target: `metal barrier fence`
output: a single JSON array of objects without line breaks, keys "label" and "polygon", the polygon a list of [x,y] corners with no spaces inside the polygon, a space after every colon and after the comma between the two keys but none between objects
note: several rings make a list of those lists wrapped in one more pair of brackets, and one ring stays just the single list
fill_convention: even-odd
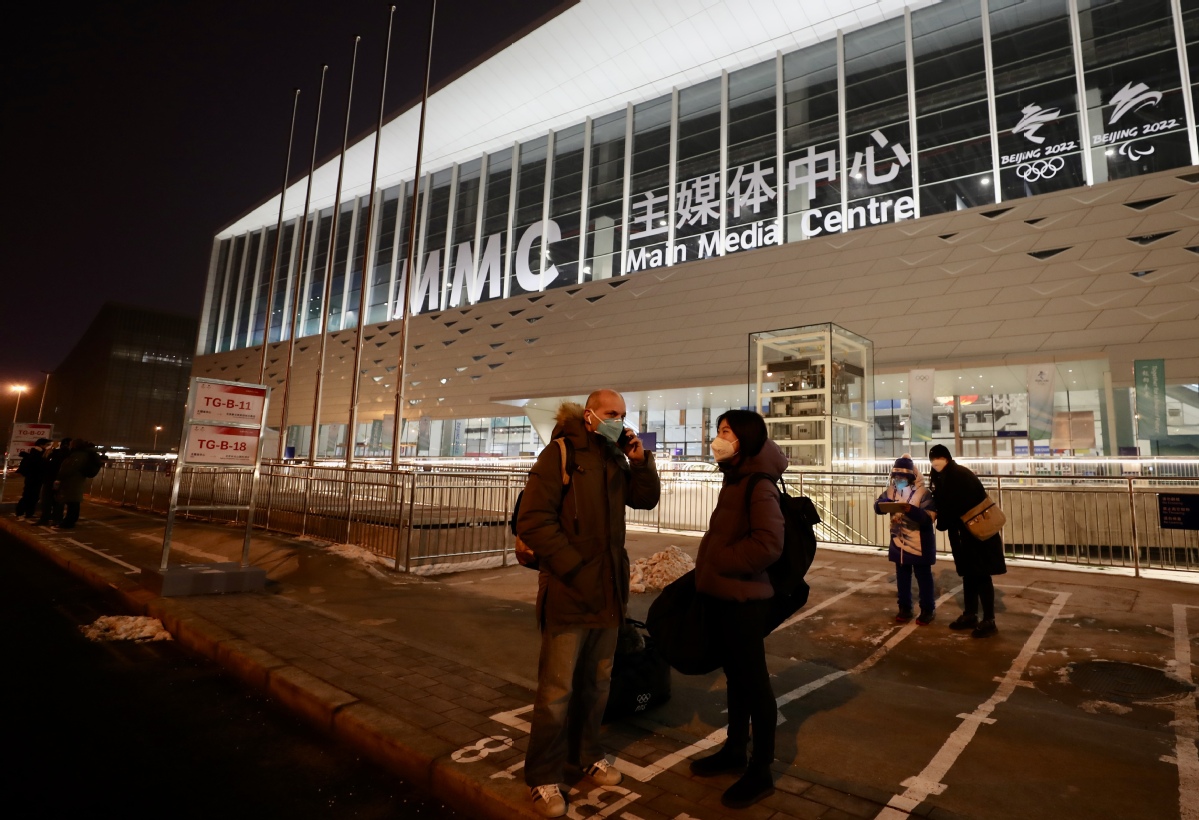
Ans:
[{"label": "metal barrier fence", "polygon": [[[389,561],[397,570],[418,571],[483,561],[511,563],[513,539],[508,528],[509,516],[526,477],[522,470],[490,466],[472,470],[463,465],[407,465],[397,470],[329,468],[273,464],[262,467],[254,524],[267,530],[355,545]],[[1199,496],[1199,479],[1120,476],[983,476],[979,477],[1009,517],[1003,533],[1008,557],[1076,565],[1199,571],[1199,531],[1161,529],[1157,507],[1159,492]],[[884,474],[795,472],[785,475],[790,493],[812,497],[823,519],[816,536],[827,543],[878,547],[888,542],[888,518],[874,513],[874,502],[887,482]],[[722,476],[710,466],[662,467],[662,497],[655,510],[628,510],[628,524],[658,531],[703,532],[718,495]],[[110,462],[92,482],[91,498],[164,513],[170,501],[171,465]],[[248,504],[249,474],[208,467],[185,467],[179,498],[185,504]],[[204,519],[244,522],[244,512],[209,511]],[[938,551],[947,555],[950,549],[944,533],[938,533]]]}]

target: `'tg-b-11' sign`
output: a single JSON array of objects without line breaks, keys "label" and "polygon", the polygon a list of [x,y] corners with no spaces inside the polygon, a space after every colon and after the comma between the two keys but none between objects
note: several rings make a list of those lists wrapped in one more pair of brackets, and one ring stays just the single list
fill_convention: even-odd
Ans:
[{"label": "'tg-b-11' sign", "polygon": [[268,386],[208,379],[196,378],[192,381],[185,435],[180,452],[180,461],[185,464],[255,468],[258,463],[260,443],[269,393]]},{"label": "'tg-b-11' sign", "polygon": [[225,422],[260,425],[268,388],[263,386],[234,384],[197,380],[195,384],[195,392],[192,419],[217,423]]}]

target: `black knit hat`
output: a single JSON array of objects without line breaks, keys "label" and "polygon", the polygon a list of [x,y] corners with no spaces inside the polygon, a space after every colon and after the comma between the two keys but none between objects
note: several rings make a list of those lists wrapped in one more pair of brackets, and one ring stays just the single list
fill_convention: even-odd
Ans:
[{"label": "black knit hat", "polygon": [[930,459],[941,458],[952,460],[952,455],[949,449],[943,444],[937,444],[930,448],[928,455]]}]

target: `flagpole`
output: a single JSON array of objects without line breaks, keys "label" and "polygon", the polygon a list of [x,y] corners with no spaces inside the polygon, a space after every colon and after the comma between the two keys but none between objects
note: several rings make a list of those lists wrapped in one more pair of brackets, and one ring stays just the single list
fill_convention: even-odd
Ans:
[{"label": "flagpole", "polygon": [[397,386],[395,402],[393,440],[391,462],[393,469],[398,465],[400,444],[402,437],[402,430],[408,329],[411,310],[410,299],[413,278],[416,274],[414,266],[418,198],[420,189],[421,167],[431,69],[431,65],[437,0],[432,0],[430,16],[425,75],[418,132],[418,138],[411,207],[411,214],[402,302],[403,317],[399,337],[399,358],[397,370]]},{"label": "flagpole", "polygon": [[297,332],[297,318],[302,290],[308,214],[310,206],[317,152],[317,147],[325,81],[328,65],[322,65],[313,135],[310,168],[307,181],[305,202],[300,217],[300,229],[295,278],[294,297],[290,307],[290,330],[288,338],[288,352],[284,377],[284,391],[282,401],[277,458],[283,460],[286,446],[288,413],[295,353],[295,343]]},{"label": "flagpole", "polygon": [[300,88],[294,88],[293,106],[282,185],[276,231],[276,240],[269,269],[268,289],[266,298],[264,332],[260,362],[259,384],[265,383],[265,373],[270,335],[273,301],[275,292],[277,267],[283,232],[283,224],[285,197],[290,169]]},{"label": "flagpole", "polygon": [[382,130],[385,111],[385,97],[393,23],[396,6],[392,5],[390,9],[384,60],[382,74],[378,117],[375,140],[370,192],[365,230],[363,262],[353,369],[351,375],[351,391],[347,437],[346,468],[351,469],[355,453],[358,418],[364,328],[367,310],[368,276],[371,269],[371,236],[373,227]]},{"label": "flagpole", "polygon": [[308,463],[314,466],[319,436],[319,428],[327,345],[327,324],[336,251],[336,245],[345,156],[347,149],[351,107],[357,55],[361,36],[355,36],[353,54],[347,95],[343,141],[339,162],[331,225],[323,294],[318,325],[319,345]]}]

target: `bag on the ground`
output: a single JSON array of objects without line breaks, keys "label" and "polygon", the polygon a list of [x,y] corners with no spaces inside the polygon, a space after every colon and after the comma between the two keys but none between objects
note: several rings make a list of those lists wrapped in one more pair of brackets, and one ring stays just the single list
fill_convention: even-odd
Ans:
[{"label": "bag on the ground", "polygon": [[682,674],[695,675],[705,674],[721,667],[721,662],[709,637],[715,631],[708,622],[709,614],[704,604],[704,597],[696,591],[695,570],[690,570],[663,589],[650,607],[646,619],[647,628],[669,665]]},{"label": "bag on the ground", "polygon": [[[517,521],[524,490],[522,489],[517,498],[510,517],[510,530],[515,537],[514,554],[519,564],[528,568],[536,570],[540,568],[537,557],[533,550],[517,535]],[[565,438],[554,439],[560,450],[560,458],[563,487],[569,487],[571,475],[576,469],[573,448]]]},{"label": "bag on the ground", "polygon": [[961,516],[964,525],[974,538],[981,541],[987,540],[999,533],[1006,522],[1006,516],[998,505],[988,495],[984,500]]},{"label": "bag on the ground", "polygon": [[92,478],[98,475],[103,464],[103,460],[99,453],[92,450],[87,450],[84,462],[81,467],[81,472],[84,477]]},{"label": "bag on the ground", "polygon": [[671,693],[671,672],[669,664],[659,650],[653,637],[643,632],[646,628],[645,623],[627,618],[622,626],[615,655],[608,700],[601,722],[608,723],[652,709],[669,700]]},{"label": "bag on the ground", "polygon": [[[789,496],[784,484],[779,489],[779,501],[785,522],[783,551],[781,557],[766,570],[776,594],[769,600],[766,635],[770,633],[806,604],[809,594],[809,588],[804,578],[814,559],[817,546],[814,527],[822,521],[813,503],[807,496]],[[752,498],[753,490],[759,480],[770,480],[770,476],[763,473],[756,473],[750,476],[746,494],[747,511]]]}]

